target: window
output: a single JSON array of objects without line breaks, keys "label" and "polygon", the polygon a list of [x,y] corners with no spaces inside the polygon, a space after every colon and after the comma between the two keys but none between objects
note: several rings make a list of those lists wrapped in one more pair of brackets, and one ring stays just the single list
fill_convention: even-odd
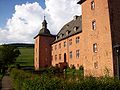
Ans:
[{"label": "window", "polygon": [[76,44],[79,43],[79,37],[76,37]]},{"label": "window", "polygon": [[70,59],[72,59],[72,50],[70,53]]},{"label": "window", "polygon": [[98,61],[94,62],[94,68],[97,69],[98,69],[98,62],[96,62]]},{"label": "window", "polygon": [[56,36],[56,41],[58,38],[58,36]]},{"label": "window", "polygon": [[96,28],[96,21],[94,21],[96,20],[92,21],[92,29],[95,30]]},{"label": "window", "polygon": [[68,29],[66,32],[66,36],[68,36],[70,32]]},{"label": "window", "polygon": [[94,10],[95,9],[95,5],[94,0],[91,2],[91,10]]},{"label": "window", "polygon": [[94,44],[93,45],[93,52],[97,53],[98,49],[97,51],[97,43],[96,43]]},{"label": "window", "polygon": [[72,39],[69,40],[69,45],[72,45]]},{"label": "window", "polygon": [[37,52],[37,47],[36,49],[36,54]]},{"label": "window", "polygon": [[55,45],[55,51],[57,49],[57,45]]},{"label": "window", "polygon": [[57,55],[55,55],[55,61],[57,61]]},{"label": "window", "polygon": [[64,43],[64,47],[66,47],[66,40]]},{"label": "window", "polygon": [[80,56],[80,50],[76,50],[76,58],[79,58]]},{"label": "window", "polygon": [[59,60],[61,60],[61,54],[59,54]]},{"label": "window", "polygon": [[59,48],[61,48],[61,43],[59,43]]},{"label": "window", "polygon": [[60,38],[62,38],[64,34],[60,34]]},{"label": "window", "polygon": [[75,32],[77,31],[78,27],[74,26],[76,27],[73,28]]}]

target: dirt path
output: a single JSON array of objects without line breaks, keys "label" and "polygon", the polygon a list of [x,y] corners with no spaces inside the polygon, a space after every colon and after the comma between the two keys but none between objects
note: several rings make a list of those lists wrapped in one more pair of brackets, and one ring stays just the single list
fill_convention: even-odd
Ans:
[{"label": "dirt path", "polygon": [[0,90],[14,90],[13,87],[12,82],[10,76],[5,75],[2,79],[2,89]]}]

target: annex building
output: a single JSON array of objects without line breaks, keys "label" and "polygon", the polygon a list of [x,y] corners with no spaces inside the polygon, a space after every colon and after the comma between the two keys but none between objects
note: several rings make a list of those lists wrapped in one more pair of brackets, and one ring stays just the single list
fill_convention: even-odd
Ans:
[{"label": "annex building", "polygon": [[67,65],[70,67],[74,65],[77,69],[82,65],[84,68],[84,75],[92,75],[98,77],[98,76],[102,76],[108,74],[111,76],[120,76],[120,58],[119,60],[120,52],[120,5],[120,1],[118,0],[81,0],[77,3],[82,6],[82,16],[74,16],[73,20],[64,25],[61,29],[57,35],[53,35],[49,33],[51,32],[47,29],[47,23],[45,19],[44,20],[42,24],[42,28],[39,33],[34,39],[35,39],[35,48],[34,65],[36,70],[39,70],[40,67],[45,67],[58,65],[61,66]]}]

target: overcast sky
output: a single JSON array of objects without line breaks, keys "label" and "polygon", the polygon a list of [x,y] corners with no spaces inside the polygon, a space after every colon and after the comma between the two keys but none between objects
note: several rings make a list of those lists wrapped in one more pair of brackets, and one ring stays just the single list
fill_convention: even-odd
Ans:
[{"label": "overcast sky", "polygon": [[45,12],[47,23],[48,21],[48,28],[52,34],[57,34],[64,24],[72,20],[74,15],[81,15],[81,9],[80,5],[77,5],[77,1],[80,1],[78,0],[41,0],[0,0],[0,37],[0,44],[9,43],[33,43],[34,41],[34,36],[38,34],[38,33],[41,28],[41,24],[43,20],[44,14]]}]

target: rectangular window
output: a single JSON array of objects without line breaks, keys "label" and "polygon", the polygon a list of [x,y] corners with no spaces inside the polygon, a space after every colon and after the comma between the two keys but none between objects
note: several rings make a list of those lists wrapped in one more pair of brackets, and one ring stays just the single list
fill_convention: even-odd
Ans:
[{"label": "rectangular window", "polygon": [[93,52],[97,53],[98,49],[97,51],[97,43],[96,43],[94,44],[93,45]]},{"label": "rectangular window", "polygon": [[57,45],[55,45],[55,51],[57,49]]},{"label": "rectangular window", "polygon": [[37,47],[36,49],[36,54],[37,52]]},{"label": "rectangular window", "polygon": [[76,58],[79,58],[80,56],[80,50],[76,50]]},{"label": "rectangular window", "polygon": [[68,54],[70,54],[70,59],[72,59],[72,51]]},{"label": "rectangular window", "polygon": [[95,30],[96,28],[96,21],[94,21],[96,20],[92,21],[92,29]]},{"label": "rectangular window", "polygon": [[61,48],[61,43],[59,43],[59,48]]},{"label": "rectangular window", "polygon": [[61,60],[61,54],[59,54],[59,60]]},{"label": "rectangular window", "polygon": [[69,40],[69,45],[72,45],[72,39]]},{"label": "rectangular window", "polygon": [[79,37],[76,37],[76,44],[79,43]]},{"label": "rectangular window", "polygon": [[95,5],[94,0],[91,2],[91,10],[94,10],[95,9]]},{"label": "rectangular window", "polygon": [[55,61],[57,61],[57,55],[55,55]]},{"label": "rectangular window", "polygon": [[64,43],[64,47],[66,47],[66,40]]}]

